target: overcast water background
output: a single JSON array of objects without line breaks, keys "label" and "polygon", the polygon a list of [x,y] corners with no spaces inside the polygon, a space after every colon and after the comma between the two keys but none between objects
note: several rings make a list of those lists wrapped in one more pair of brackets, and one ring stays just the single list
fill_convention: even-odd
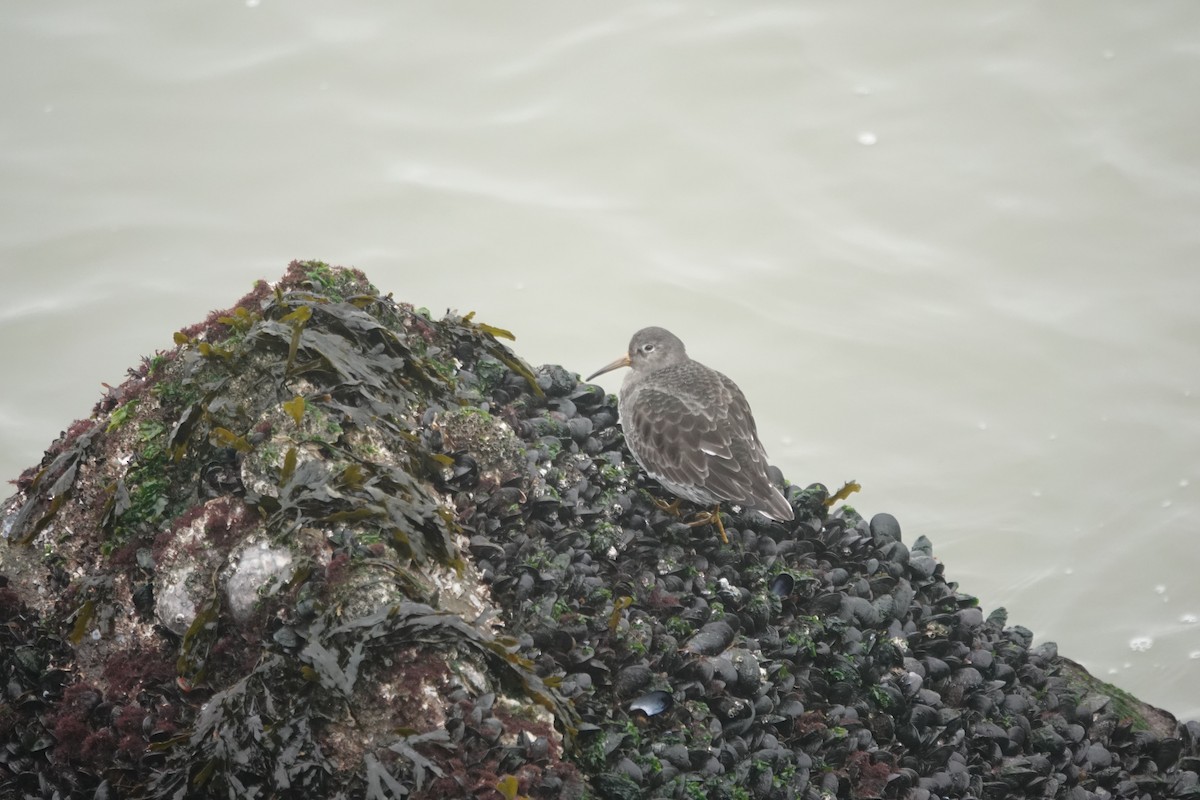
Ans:
[{"label": "overcast water background", "polygon": [[[143,355],[172,347],[172,332],[234,302],[259,278],[276,279],[293,257],[361,267],[381,290],[440,314],[451,307],[517,333],[516,351],[533,364],[553,362],[586,374],[621,354],[635,328],[658,323],[680,334],[693,356],[737,379],[751,400],[768,453],[793,483],[861,481],[852,502],[863,514],[895,513],[908,540],[930,536],[950,580],[1108,680],[1184,718],[1200,718],[1200,115],[1200,6],[1195,3],[892,5],[834,3],[432,4],[276,2],[170,3],[13,3],[0,24],[0,375],[0,478],[13,479]],[[614,392],[620,373],[600,379]]]}]

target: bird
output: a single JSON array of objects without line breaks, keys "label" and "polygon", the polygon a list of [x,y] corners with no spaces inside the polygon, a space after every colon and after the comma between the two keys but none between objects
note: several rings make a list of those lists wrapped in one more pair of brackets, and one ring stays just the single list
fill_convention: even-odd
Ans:
[{"label": "bird", "polygon": [[623,366],[632,368],[623,380],[618,399],[619,419],[631,453],[645,472],[673,495],[713,509],[690,524],[715,523],[723,542],[728,541],[720,516],[720,503],[728,503],[759,512],[773,521],[793,521],[794,509],[768,476],[768,461],[748,402],[740,388],[725,375],[692,359],[679,337],[662,327],[646,327],[633,334],[626,354],[586,377],[585,382]]}]

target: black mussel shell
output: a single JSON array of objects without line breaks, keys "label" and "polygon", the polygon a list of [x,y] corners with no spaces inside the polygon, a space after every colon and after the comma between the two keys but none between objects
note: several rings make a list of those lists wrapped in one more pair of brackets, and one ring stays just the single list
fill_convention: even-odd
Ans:
[{"label": "black mussel shell", "polygon": [[795,578],[789,573],[781,573],[773,578],[768,586],[771,593],[781,598],[789,596],[793,590],[795,585]]},{"label": "black mussel shell", "polygon": [[673,694],[661,690],[657,690],[642,695],[630,702],[629,707],[630,711],[638,711],[649,717],[663,713],[671,709],[674,704]]},{"label": "black mussel shell", "polygon": [[726,649],[733,641],[736,634],[732,627],[726,622],[719,620],[706,624],[683,645],[683,651],[701,655],[710,655],[718,653]]}]

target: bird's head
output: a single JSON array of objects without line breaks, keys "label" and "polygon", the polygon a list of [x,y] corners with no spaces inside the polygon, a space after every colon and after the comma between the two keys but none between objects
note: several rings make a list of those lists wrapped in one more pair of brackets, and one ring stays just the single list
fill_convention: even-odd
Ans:
[{"label": "bird's head", "polygon": [[651,372],[666,366],[687,360],[686,350],[682,341],[668,330],[658,327],[648,327],[640,330],[633,335],[629,345],[627,354],[617,359],[584,379],[590,381],[597,376],[621,367],[630,367],[639,372]]}]

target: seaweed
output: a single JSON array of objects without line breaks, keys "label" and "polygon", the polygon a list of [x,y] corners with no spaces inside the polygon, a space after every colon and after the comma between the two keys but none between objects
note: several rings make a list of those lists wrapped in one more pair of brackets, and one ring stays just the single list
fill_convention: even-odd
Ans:
[{"label": "seaweed", "polygon": [[[27,545],[43,531],[66,501],[72,490],[79,467],[100,431],[98,426],[93,425],[69,442],[51,463],[38,472],[29,487],[26,500],[13,519],[9,534],[16,543]],[[34,515],[39,509],[43,512],[35,520]],[[45,484],[52,481],[47,489],[41,489]]]},{"label": "seaweed", "polygon": [[[362,766],[347,783],[322,743],[331,728],[355,714],[362,668],[368,657],[375,662],[384,654],[416,645],[449,661],[471,657],[490,663],[493,675],[517,687],[534,701],[549,706],[560,719],[573,720],[573,710],[545,686],[535,672],[485,630],[465,622],[458,616],[419,603],[403,602],[339,625],[329,613],[308,624],[292,626],[288,636],[276,636],[276,648],[242,679],[211,697],[189,732],[157,748],[167,753],[167,763],[150,782],[150,797],[183,798],[195,792],[235,800],[258,796],[405,797],[411,787],[420,790],[430,778],[444,775],[435,758],[417,750],[450,743],[444,731],[419,734],[398,732],[369,743],[362,754]],[[394,755],[385,766],[379,754],[385,751]],[[279,640],[297,644],[289,649],[278,645]]]}]

